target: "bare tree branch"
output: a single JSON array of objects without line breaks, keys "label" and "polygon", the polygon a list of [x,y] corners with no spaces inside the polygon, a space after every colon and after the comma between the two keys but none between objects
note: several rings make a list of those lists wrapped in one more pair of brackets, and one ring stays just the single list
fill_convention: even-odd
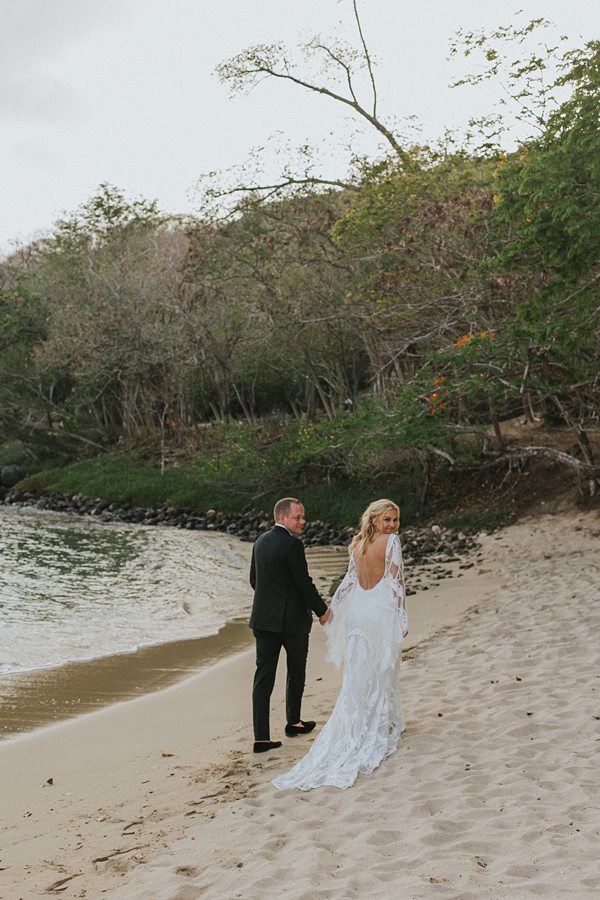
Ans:
[{"label": "bare tree branch", "polygon": [[353,0],[353,7],[354,15],[368,69],[371,82],[373,97],[373,103],[372,114],[375,118],[377,115],[377,95],[376,84],[373,71],[371,59],[364,36],[357,5],[357,0]]},{"label": "bare tree branch", "polygon": [[428,443],[427,448],[430,452],[443,458],[448,461],[451,466],[454,466],[456,461],[450,454]]},{"label": "bare tree branch", "polygon": [[359,103],[355,93],[352,81],[352,75],[350,66],[346,63],[328,47],[321,43],[315,43],[312,45],[315,49],[319,49],[328,55],[331,59],[342,67],[346,74],[346,78],[350,94],[355,103]]},{"label": "bare tree branch", "polygon": [[[216,70],[220,79],[231,84],[235,90],[246,84],[252,86],[257,83],[261,76],[268,76],[292,83],[309,91],[332,99],[349,107],[373,126],[387,141],[401,160],[405,162],[409,162],[409,156],[392,133],[374,114],[370,113],[352,96],[345,96],[323,85],[316,84],[293,73],[280,45],[258,45],[243,52],[234,58],[219,65]],[[278,68],[278,62],[282,68]]]},{"label": "bare tree branch", "polygon": [[508,461],[532,458],[545,458],[557,463],[565,465],[587,475],[600,475],[600,465],[594,465],[583,461],[563,451],[547,446],[527,446],[529,447],[505,448],[501,454],[479,465],[462,467],[457,467],[456,471],[465,471],[492,467]]},{"label": "bare tree branch", "polygon": [[269,197],[289,187],[295,186],[312,185],[323,185],[358,191],[359,187],[351,182],[344,181],[339,179],[328,179],[311,176],[307,176],[303,178],[297,178],[287,177],[279,182],[271,184],[261,184],[245,186],[238,186],[211,192],[213,197],[224,197],[242,193],[246,194],[264,192],[270,192]]}]

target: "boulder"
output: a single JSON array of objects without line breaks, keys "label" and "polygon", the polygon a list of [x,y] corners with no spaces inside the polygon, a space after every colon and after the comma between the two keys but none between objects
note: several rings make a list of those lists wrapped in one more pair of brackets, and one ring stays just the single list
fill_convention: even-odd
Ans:
[{"label": "boulder", "polygon": [[18,465],[10,464],[5,466],[1,469],[0,476],[1,483],[5,487],[12,487],[21,479],[23,474],[21,469]]}]

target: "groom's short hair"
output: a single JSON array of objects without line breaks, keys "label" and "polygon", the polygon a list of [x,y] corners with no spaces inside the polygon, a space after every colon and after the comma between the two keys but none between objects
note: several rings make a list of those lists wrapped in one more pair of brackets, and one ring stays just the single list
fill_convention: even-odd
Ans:
[{"label": "groom's short hair", "polygon": [[274,518],[276,522],[280,518],[288,516],[291,510],[292,505],[295,504],[302,505],[301,501],[295,498],[287,497],[277,501],[274,507]]}]

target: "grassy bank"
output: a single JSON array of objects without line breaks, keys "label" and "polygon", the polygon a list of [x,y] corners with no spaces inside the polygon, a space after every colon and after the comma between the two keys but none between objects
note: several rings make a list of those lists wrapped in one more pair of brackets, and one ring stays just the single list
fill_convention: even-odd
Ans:
[{"label": "grassy bank", "polygon": [[[159,470],[160,443],[154,433],[142,437],[125,451],[81,459],[80,448],[70,448],[70,461],[66,464],[59,458],[52,462],[38,449],[5,444],[5,462],[20,462],[27,476],[18,486],[38,492],[76,494],[144,507],[161,505],[200,510],[214,509],[226,513],[254,511],[270,515],[274,502],[282,496],[299,496],[304,502],[309,520],[319,520],[339,526],[355,526],[367,504],[378,497],[389,497],[400,504],[404,526],[435,518],[438,523],[458,528],[484,528],[503,523],[515,510],[515,498],[527,502],[519,475],[509,478],[501,470],[483,471],[480,476],[470,467],[456,473],[438,456],[431,460],[419,446],[404,446],[398,439],[393,417],[382,417],[381,411],[366,405],[360,414],[338,416],[334,421],[285,420],[242,423],[238,421],[218,422],[170,435],[170,443],[165,449],[165,474]],[[470,436],[453,437],[452,453],[457,462],[470,463],[475,457],[476,448]]]},{"label": "grassy bank", "polygon": [[302,497],[310,520],[322,520],[339,525],[354,525],[369,502],[379,496],[389,496],[401,504],[405,525],[421,520],[426,511],[422,509],[414,495],[401,484],[390,482],[376,482],[370,485],[359,485],[341,481],[322,483],[281,485],[274,489],[257,490],[251,485],[245,487],[237,481],[209,481],[202,470],[191,465],[168,469],[162,476],[158,468],[121,455],[108,455],[96,459],[77,462],[63,467],[35,473],[19,483],[19,488],[42,492],[74,493],[147,507],[162,505],[205,510],[211,508],[226,512],[241,512],[253,509],[269,514],[276,499],[286,494]]}]

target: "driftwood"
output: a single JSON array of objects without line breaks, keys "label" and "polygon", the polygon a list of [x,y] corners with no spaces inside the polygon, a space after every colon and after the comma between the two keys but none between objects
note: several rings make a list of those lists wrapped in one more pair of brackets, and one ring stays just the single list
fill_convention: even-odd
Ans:
[{"label": "driftwood", "polygon": [[582,474],[593,476],[600,475],[600,465],[591,464],[569,454],[551,447],[539,446],[533,446],[522,448],[507,448],[503,455],[509,459],[535,457],[541,457],[550,459],[552,461],[564,464],[576,469]]},{"label": "driftwood", "polygon": [[[580,474],[591,477],[600,476],[600,465],[591,464],[563,451],[547,446],[527,446],[529,447],[504,448],[502,452],[478,465],[460,466],[453,466],[455,472],[465,472],[494,467],[503,463],[531,458],[544,458],[554,462],[568,466],[577,470]],[[445,456],[453,464],[449,455],[439,454]]]}]

